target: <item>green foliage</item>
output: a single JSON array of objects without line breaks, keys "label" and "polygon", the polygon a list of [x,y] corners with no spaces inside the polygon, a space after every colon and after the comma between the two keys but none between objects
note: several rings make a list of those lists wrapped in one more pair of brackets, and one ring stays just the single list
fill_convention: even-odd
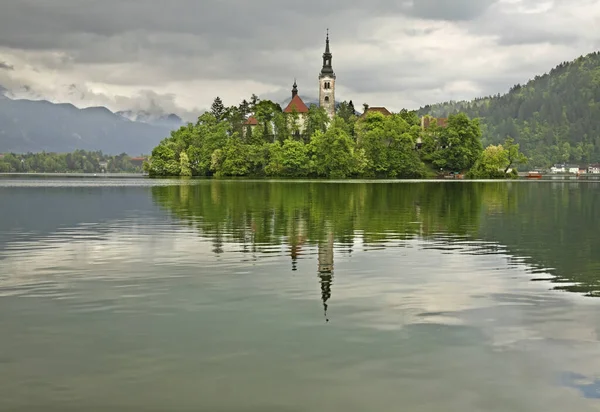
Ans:
[{"label": "green foliage", "polygon": [[[329,118],[324,108],[318,107],[313,104],[311,104],[305,120],[305,135],[309,138],[313,136],[317,132],[326,133],[329,122]],[[305,141],[309,141],[306,138]]]},{"label": "green foliage", "polygon": [[439,128],[439,135],[437,138],[437,150],[432,154],[433,165],[438,168],[453,171],[462,171],[470,169],[478,158],[482,150],[481,135],[478,119],[471,120],[463,113],[448,117],[448,126],[444,128]]},{"label": "green foliage", "polygon": [[192,175],[192,171],[190,165],[189,157],[185,151],[180,152],[180,175],[182,176],[186,176],[191,177]]},{"label": "green foliage", "polygon": [[524,163],[528,160],[519,150],[519,145],[514,143],[513,139],[508,138],[503,145],[490,145],[482,152],[479,158],[469,173],[469,177],[481,179],[514,178],[518,178],[518,173],[513,165]]},{"label": "green foliage", "polygon": [[223,120],[224,117],[226,113],[226,109],[220,97],[217,96],[214,100],[212,105],[211,108],[211,114],[219,121]]},{"label": "green foliage", "polygon": [[358,123],[356,130],[358,147],[364,151],[366,161],[364,171],[365,176],[374,177],[423,177],[425,173],[425,166],[416,150],[416,143],[420,132],[418,127],[412,127],[401,114],[386,116],[377,112],[371,112]]},{"label": "green foliage", "polygon": [[[424,138],[419,121],[414,112],[403,111],[389,117],[376,112],[358,120],[351,102],[343,102],[334,118],[330,120],[324,109],[311,105],[307,114],[302,116],[298,113],[283,113],[280,106],[270,101],[254,98],[237,106],[220,110],[217,99],[212,111],[202,114],[195,124],[189,124],[172,133],[155,148],[145,168],[151,176],[260,176],[345,178],[349,177],[416,178],[427,176],[429,169],[425,162],[438,164],[443,161],[450,167],[469,168],[481,153],[478,123],[462,115],[453,116],[448,128],[429,129],[428,150],[417,151],[417,142]],[[243,126],[250,108],[259,125]],[[520,160],[515,153],[515,162]],[[299,121],[303,116],[305,124]]]},{"label": "green foliage", "polygon": [[357,160],[354,155],[355,144],[345,129],[342,119],[336,118],[333,123],[325,133],[318,131],[313,135],[310,144],[310,150],[314,164],[314,170],[317,176],[324,177],[341,178],[345,178],[350,176],[356,172]]},{"label": "green foliage", "polygon": [[469,173],[470,178],[484,179],[505,178],[506,176],[505,168],[509,163],[507,150],[501,145],[493,146],[495,145],[490,145],[482,152],[480,157],[475,164]]},{"label": "green foliage", "polygon": [[533,167],[547,167],[554,163],[587,163],[600,162],[600,53],[596,52],[567,63],[563,63],[542,76],[537,76],[525,85],[516,85],[505,95],[497,95],[466,102],[451,102],[425,107],[420,110],[420,115],[429,114],[440,117],[463,112],[471,118],[480,118],[482,126],[482,137],[484,145],[499,144],[508,136],[520,144],[520,148],[529,159],[529,165]]},{"label": "green foliage", "polygon": [[91,152],[82,150],[78,150],[71,153],[49,153],[45,152],[37,153],[17,154],[9,153],[0,158],[0,173],[104,173],[120,173],[124,172],[131,173],[142,173],[142,164],[138,163],[132,163],[130,157],[125,153],[115,156],[106,155],[99,151]]},{"label": "green foliage", "polygon": [[211,168],[215,173],[216,176],[244,176],[248,174],[251,166],[249,155],[249,146],[242,143],[240,139],[234,136],[227,140],[226,144],[221,148],[214,151],[211,157]]}]

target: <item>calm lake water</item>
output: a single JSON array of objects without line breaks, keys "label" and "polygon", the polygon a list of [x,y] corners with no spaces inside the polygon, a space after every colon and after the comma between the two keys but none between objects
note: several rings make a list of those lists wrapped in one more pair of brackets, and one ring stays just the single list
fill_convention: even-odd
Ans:
[{"label": "calm lake water", "polygon": [[600,407],[600,182],[297,182],[64,178],[24,178],[0,179],[0,410],[5,411],[358,411],[599,411]]}]

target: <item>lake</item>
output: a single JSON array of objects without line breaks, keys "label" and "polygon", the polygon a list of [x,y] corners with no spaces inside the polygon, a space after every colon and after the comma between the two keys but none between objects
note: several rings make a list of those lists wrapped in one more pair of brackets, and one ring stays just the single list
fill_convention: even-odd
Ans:
[{"label": "lake", "polygon": [[112,179],[102,178],[0,178],[0,410],[5,411],[347,411],[600,411],[600,182],[586,181],[442,182],[378,182]]}]

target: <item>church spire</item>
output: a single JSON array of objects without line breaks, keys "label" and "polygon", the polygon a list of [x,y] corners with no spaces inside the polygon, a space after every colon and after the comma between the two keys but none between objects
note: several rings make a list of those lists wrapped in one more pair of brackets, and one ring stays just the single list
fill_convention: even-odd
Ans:
[{"label": "church spire", "polygon": [[325,51],[323,54],[323,66],[321,71],[321,75],[332,75],[333,77],[334,73],[332,67],[332,54],[330,50],[329,37],[329,33],[327,28],[326,43]]},{"label": "church spire", "polygon": [[296,80],[295,78],[292,90],[292,98],[296,96],[298,94],[298,90]]}]

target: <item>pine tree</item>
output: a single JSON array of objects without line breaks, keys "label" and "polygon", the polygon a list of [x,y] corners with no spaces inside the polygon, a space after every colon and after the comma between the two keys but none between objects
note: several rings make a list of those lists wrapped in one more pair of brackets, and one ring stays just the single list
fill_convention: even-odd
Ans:
[{"label": "pine tree", "polygon": [[211,108],[211,113],[217,120],[218,121],[222,121],[226,111],[225,107],[220,97],[217,96],[214,100],[212,105]]}]

